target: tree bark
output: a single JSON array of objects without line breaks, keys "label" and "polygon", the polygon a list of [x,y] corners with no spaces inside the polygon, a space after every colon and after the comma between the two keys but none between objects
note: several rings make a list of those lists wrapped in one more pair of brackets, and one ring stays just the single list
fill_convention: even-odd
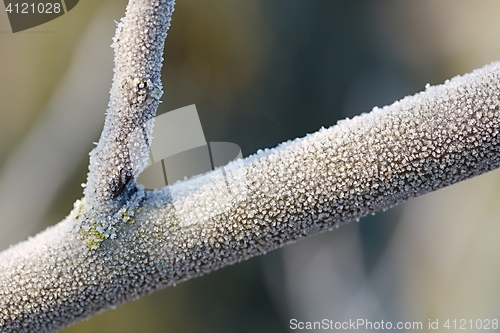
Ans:
[{"label": "tree bark", "polygon": [[133,183],[146,164],[154,116],[161,88],[159,74],[164,41],[173,9],[173,1],[131,0],[126,17],[118,26],[114,44],[116,65],[110,105],[101,140],[92,155],[87,188],[84,196],[65,220],[30,239],[0,253],[0,331],[5,332],[51,332],[116,305],[160,289],[272,250],[301,238],[334,228],[350,221],[491,170],[500,166],[500,63],[495,63],[437,86],[388,106],[339,123],[332,127],[229,164],[220,170],[155,191],[146,191]]}]

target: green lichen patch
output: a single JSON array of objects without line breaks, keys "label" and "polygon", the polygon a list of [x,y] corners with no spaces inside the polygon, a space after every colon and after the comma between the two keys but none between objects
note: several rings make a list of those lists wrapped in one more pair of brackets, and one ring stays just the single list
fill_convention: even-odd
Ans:
[{"label": "green lichen patch", "polygon": [[78,231],[83,240],[86,246],[91,250],[97,250],[100,246],[104,240],[106,238],[104,234],[98,231],[97,230],[96,226],[93,226],[89,228],[82,228]]},{"label": "green lichen patch", "polygon": [[127,210],[125,210],[122,215],[122,220],[127,223],[129,224],[133,224],[135,221],[133,214],[129,214],[129,211]]}]

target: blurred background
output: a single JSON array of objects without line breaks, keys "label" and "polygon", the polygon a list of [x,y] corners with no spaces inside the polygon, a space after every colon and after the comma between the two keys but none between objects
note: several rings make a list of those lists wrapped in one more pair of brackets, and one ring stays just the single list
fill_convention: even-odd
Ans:
[{"label": "blurred background", "polygon": [[[422,90],[426,83],[435,84],[500,59],[500,2],[495,0],[386,0],[382,1],[298,0],[178,0],[166,46],[163,78],[165,92],[159,113],[196,103],[207,141],[228,141],[240,145],[244,156],[334,124],[339,120],[366,112]],[[374,321],[422,321],[426,329],[428,320],[499,318],[500,308],[500,171],[496,171],[425,196],[328,233],[321,234],[276,251],[166,289],[108,311],[65,329],[61,332],[288,332],[291,318],[304,321],[364,319]],[[12,35],[5,11],[0,12],[0,250],[26,238],[63,219],[81,194],[86,177],[88,154],[102,129],[112,75],[113,55],[110,45],[116,22],[124,15],[126,0],[86,0],[62,17],[38,27]]]}]

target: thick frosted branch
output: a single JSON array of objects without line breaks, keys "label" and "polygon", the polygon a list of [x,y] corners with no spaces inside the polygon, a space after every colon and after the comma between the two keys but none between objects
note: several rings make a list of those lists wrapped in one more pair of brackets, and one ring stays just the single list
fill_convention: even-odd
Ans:
[{"label": "thick frosted branch", "polygon": [[[115,65],[111,96],[104,127],[99,143],[91,154],[87,184],[85,195],[95,209],[106,212],[117,207],[127,200],[135,189],[134,185],[135,179],[146,165],[151,138],[153,122],[149,120],[154,118],[162,92],[160,76],[165,39],[174,7],[174,0],[131,0],[127,7],[126,16],[118,24],[112,47],[115,52]],[[136,133],[137,138],[130,135]]]},{"label": "thick frosted branch", "polygon": [[[429,87],[423,92],[367,114],[340,122],[335,126],[257,154],[244,160],[241,164],[234,162],[226,168],[226,176],[214,173],[153,192],[138,189],[121,209],[106,219],[115,221],[116,237],[92,244],[87,237],[104,238],[95,228],[90,228],[88,215],[91,205],[85,200],[76,203],[73,212],[61,223],[0,254],[0,331],[43,332],[57,329],[107,308],[156,290],[266,252],[305,236],[312,235],[412,198],[488,171],[500,166],[500,63],[495,63],[462,77],[457,77],[440,86]],[[228,185],[232,189],[230,199],[222,195]]]}]

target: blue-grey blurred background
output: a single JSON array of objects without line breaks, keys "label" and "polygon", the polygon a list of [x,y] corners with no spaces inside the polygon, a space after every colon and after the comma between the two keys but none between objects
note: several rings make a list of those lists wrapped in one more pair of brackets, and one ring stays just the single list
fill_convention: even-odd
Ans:
[{"label": "blue-grey blurred background", "polygon": [[[228,141],[240,145],[244,156],[334,124],[340,119],[366,112],[422,90],[426,83],[435,84],[500,59],[500,2],[495,0],[386,0],[382,1],[300,0],[178,0],[165,50],[163,77],[165,93],[159,113],[192,104],[197,106],[207,141]],[[293,245],[164,290],[96,316],[61,332],[288,332],[292,318],[302,321],[365,319],[373,321],[422,321],[425,332],[428,320],[500,318],[500,172],[492,172],[335,230],[297,242]],[[113,53],[110,46],[116,23],[125,12],[126,0],[85,0],[65,16],[25,32],[12,34],[4,10],[0,16],[0,250],[60,221],[72,209],[72,203],[82,195],[81,183],[85,183],[89,151],[101,132],[112,78]]]}]

